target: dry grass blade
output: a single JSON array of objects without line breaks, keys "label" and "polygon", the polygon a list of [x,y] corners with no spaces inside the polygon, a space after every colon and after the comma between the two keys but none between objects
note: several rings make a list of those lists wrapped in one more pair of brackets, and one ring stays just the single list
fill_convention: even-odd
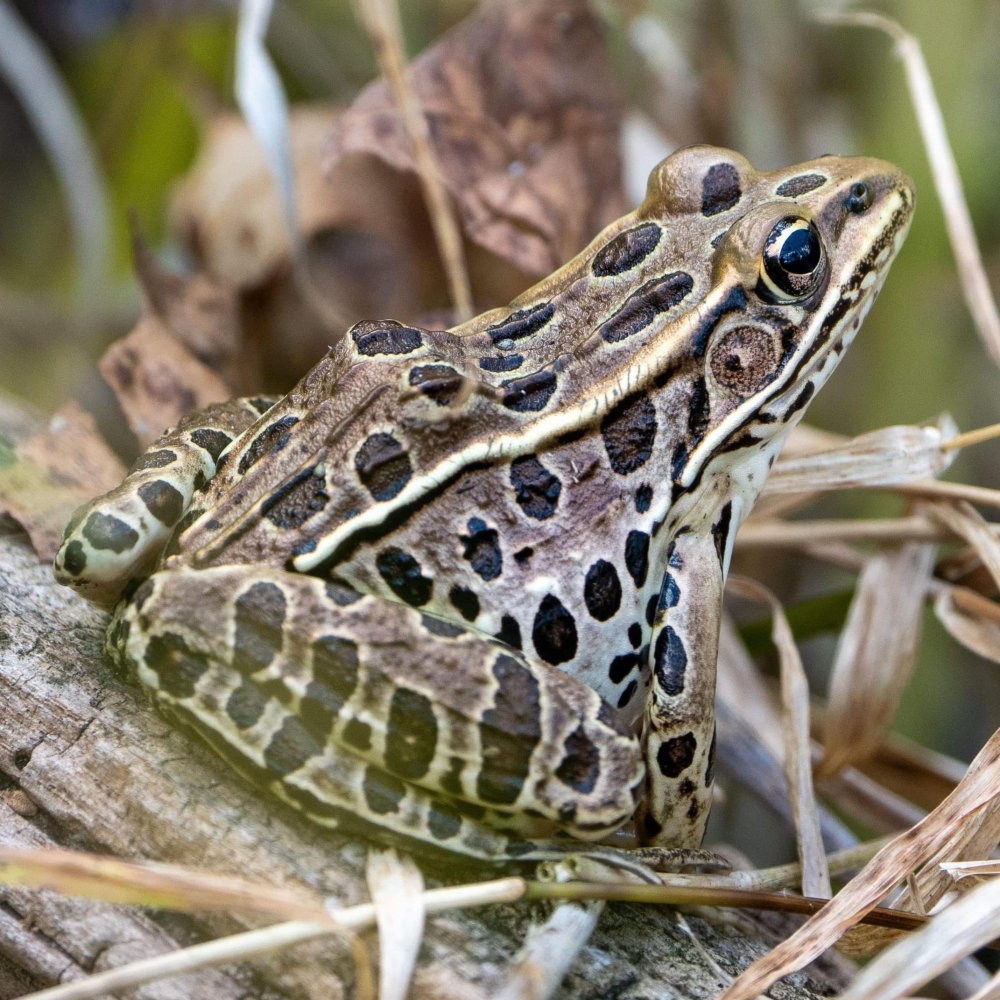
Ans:
[{"label": "dry grass blade", "polygon": [[866,12],[822,12],[816,17],[824,23],[874,28],[883,31],[894,40],[896,51],[903,63],[909,88],[956,261],[965,299],[984,345],[996,363],[1000,366],[1000,316],[988,282],[957,166],[948,138],[944,120],[918,39],[904,30],[897,22],[882,15]]},{"label": "dry grass blade", "polygon": [[830,898],[832,892],[820,830],[820,825],[812,778],[809,714],[809,689],[797,647],[781,603],[768,589],[749,579],[731,576],[727,584],[739,594],[771,604],[773,618],[773,640],[779,652],[785,750],[784,757],[790,797],[795,820],[799,856],[802,866],[802,891],[806,896]]},{"label": "dry grass blade", "polygon": [[926,587],[932,571],[935,547],[927,544],[910,543],[871,558],[860,575],[846,623],[840,637],[830,679],[825,730],[825,753],[820,772],[824,777],[839,773],[844,767],[865,761],[877,750],[895,714],[902,692],[911,677],[919,646]]},{"label": "dry grass blade", "polygon": [[969,1000],[1000,1000],[1000,972],[997,972],[985,985],[969,998]]},{"label": "dry grass blade", "polygon": [[424,929],[425,913],[422,895],[423,879],[419,870],[411,859],[405,856],[400,858],[393,849],[383,851],[369,851],[367,867],[367,881],[376,912],[379,934],[379,1000],[404,1000],[410,985]]},{"label": "dry grass blade", "polygon": [[751,520],[741,526],[735,545],[742,547],[764,547],[797,548],[830,541],[863,542],[895,542],[914,541],[937,542],[947,540],[951,534],[924,516],[917,515],[897,518],[852,520],[852,519],[805,520],[788,521],[778,519],[759,521]]},{"label": "dry grass blade", "polygon": [[847,991],[842,994],[841,1000],[892,1000],[905,996],[961,959],[993,940],[1000,931],[1000,881],[994,880],[975,889],[936,916],[922,929],[895,944],[866,967]]},{"label": "dry grass blade", "polygon": [[416,95],[406,75],[402,29],[396,0],[355,0],[357,15],[372,40],[380,66],[400,111],[406,131],[413,145],[418,172],[458,321],[463,322],[472,318],[474,310],[461,233],[434,154],[427,121]]},{"label": "dry grass blade", "polygon": [[952,503],[937,503],[930,506],[931,513],[955,534],[962,538],[973,547],[999,587],[1000,587],[1000,542],[995,535],[992,528],[969,503],[962,501]]},{"label": "dry grass blade", "polygon": [[[969,609],[961,607],[956,599],[956,593],[964,588],[941,586],[934,601],[934,611],[937,618],[954,639],[977,654],[1000,664],[1000,622],[982,617]],[[971,591],[966,591],[979,598],[980,602],[993,604],[1000,613],[1000,605]]]},{"label": "dry grass blade", "polygon": [[921,480],[920,481],[896,484],[893,488],[893,492],[908,496],[930,499],[941,499],[961,501],[993,508],[1000,508],[1000,490],[949,481]]},{"label": "dry grass blade", "polygon": [[724,1000],[753,1000],[779,978],[803,967],[833,944],[915,869],[932,857],[964,820],[1000,794],[1000,734],[999,730],[989,740],[971,764],[965,777],[948,797],[926,817],[883,850],[828,904],[787,939],[748,968],[723,995]]},{"label": "dry grass blade", "polygon": [[804,492],[862,487],[890,486],[915,480],[933,478],[949,466],[953,455],[942,450],[942,444],[955,434],[954,424],[949,417],[942,417],[938,426],[894,426],[867,433],[824,451],[798,457],[779,458],[766,482],[764,494]]}]

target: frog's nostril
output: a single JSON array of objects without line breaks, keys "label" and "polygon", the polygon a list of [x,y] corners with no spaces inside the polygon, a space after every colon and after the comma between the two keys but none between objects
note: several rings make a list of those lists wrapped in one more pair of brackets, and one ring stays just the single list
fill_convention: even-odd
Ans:
[{"label": "frog's nostril", "polygon": [[874,193],[870,185],[864,182],[856,182],[852,186],[848,195],[845,201],[845,206],[849,212],[856,214],[860,214],[866,211],[870,207],[874,200]]}]

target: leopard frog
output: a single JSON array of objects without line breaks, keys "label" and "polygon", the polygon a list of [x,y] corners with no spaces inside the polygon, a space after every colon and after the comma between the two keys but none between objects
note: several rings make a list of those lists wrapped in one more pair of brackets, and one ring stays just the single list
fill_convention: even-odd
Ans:
[{"label": "leopard frog", "polygon": [[653,170],[642,206],[606,229],[578,256],[513,302],[444,333],[386,321],[358,323],[285,397],[238,400],[197,413],[169,432],[143,455],[120,487],[77,511],[55,562],[58,580],[115,609],[108,635],[109,653],[148,687],[161,710],[193,728],[239,769],[321,824],[337,828],[360,822],[480,859],[508,858],[572,838],[597,842],[633,818],[640,844],[696,847],[705,831],[713,780],[715,671],[722,591],[738,527],[748,514],[784,441],[853,339],[907,232],[915,199],[910,179],[886,161],[828,156],[788,169],[760,174],[734,152],[702,145],[677,152]]}]

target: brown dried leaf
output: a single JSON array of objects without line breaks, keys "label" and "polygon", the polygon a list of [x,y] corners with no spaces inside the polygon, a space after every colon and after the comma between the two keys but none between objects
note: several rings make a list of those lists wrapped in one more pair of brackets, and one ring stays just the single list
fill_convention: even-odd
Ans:
[{"label": "brown dried leaf", "polygon": [[988,522],[965,499],[951,502],[939,502],[929,505],[929,511],[955,534],[962,538],[975,549],[983,563],[992,576],[998,587],[1000,587],[1000,539],[997,538]]},{"label": "brown dried leaf", "polygon": [[69,402],[54,415],[46,427],[22,441],[15,449],[16,461],[10,466],[0,466],[0,510],[9,514],[26,530],[39,557],[50,561],[58,549],[66,523],[77,507],[95,495],[112,488],[124,478],[125,470],[98,432],[93,418],[74,402]]},{"label": "brown dried leaf", "polygon": [[112,343],[99,362],[101,373],[115,392],[131,428],[144,448],[188,414],[211,403],[227,400],[231,395],[223,380],[201,362],[185,347],[179,343],[159,319],[151,316],[143,319],[126,337]]},{"label": "brown dried leaf", "polygon": [[[515,4],[492,0],[411,64],[408,75],[426,116],[445,184],[456,204],[467,237],[530,276],[545,276],[578,251],[597,231],[627,210],[618,149],[623,106],[606,51],[600,22],[584,0],[523,0]],[[400,172],[415,172],[414,152],[384,80],[368,86],[334,126],[323,164],[329,174],[350,154],[373,155]]]},{"label": "brown dried leaf", "polygon": [[819,773],[826,777],[839,773],[845,766],[858,764],[869,758],[881,743],[898,707],[901,695],[912,674],[919,645],[926,587],[932,572],[935,546],[912,542],[886,551],[870,559],[861,573],[838,646],[829,683],[825,735],[825,756]]},{"label": "brown dried leaf", "polygon": [[[960,608],[956,602],[956,592],[961,588],[950,588],[942,587],[934,602],[935,615],[952,637],[961,644],[979,655],[1000,664],[1000,622],[977,615],[967,608]],[[983,602],[989,599],[980,598]]]},{"label": "brown dried leaf", "polygon": [[720,1000],[752,1000],[783,976],[803,967],[837,941],[844,933],[919,866],[929,860],[939,848],[947,844],[953,832],[970,816],[1000,794],[1000,734],[999,730],[989,740],[971,764],[965,777],[952,794],[925,818],[886,847],[836,896],[817,914],[810,918],[791,936],[745,970],[722,995]]}]

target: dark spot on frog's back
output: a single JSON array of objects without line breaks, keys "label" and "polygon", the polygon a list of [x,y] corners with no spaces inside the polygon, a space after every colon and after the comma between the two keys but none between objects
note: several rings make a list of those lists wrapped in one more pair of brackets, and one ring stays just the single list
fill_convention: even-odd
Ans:
[{"label": "dark spot on frog's back", "polygon": [[261,513],[277,527],[288,530],[296,529],[324,509],[330,498],[326,490],[325,475],[317,474],[314,468],[310,468],[300,473],[265,500],[261,507]]},{"label": "dark spot on frog's back", "polygon": [[190,438],[196,445],[209,453],[214,462],[218,463],[221,453],[232,441],[231,437],[219,430],[208,428],[199,428],[191,432]]},{"label": "dark spot on frog's back", "polygon": [[287,444],[292,427],[299,422],[298,418],[293,416],[287,416],[267,426],[255,437],[240,459],[238,466],[239,475],[243,475],[267,453],[278,451]]},{"label": "dark spot on frog's back", "polygon": [[584,586],[584,598],[589,614],[598,621],[606,621],[615,615],[619,609],[622,595],[622,590],[616,569],[612,563],[599,558],[587,571]]},{"label": "dark spot on frog's back", "polygon": [[390,705],[385,748],[385,764],[390,771],[407,780],[416,780],[425,776],[433,759],[438,739],[438,725],[430,700],[421,693],[401,686],[393,694]]},{"label": "dark spot on frog's back", "polygon": [[450,638],[456,638],[462,635],[466,634],[467,630],[463,627],[452,622],[426,614],[421,614],[422,623],[425,629],[432,634],[439,637]]},{"label": "dark spot on frog's back", "polygon": [[517,354],[502,356],[487,356],[480,358],[479,363],[481,369],[493,373],[508,372],[518,369],[524,361],[523,355]]},{"label": "dark spot on frog's back", "polygon": [[826,183],[827,178],[821,174],[811,173],[794,177],[782,183],[776,190],[776,194],[782,197],[797,197],[816,189]]},{"label": "dark spot on frog's back", "polygon": [[156,673],[159,683],[159,689],[175,698],[181,699],[191,697],[194,693],[196,681],[208,670],[208,662],[205,656],[189,647],[182,636],[172,633],[167,632],[151,636],[147,645],[144,658],[148,667]]},{"label": "dark spot on frog's back", "polygon": [[691,276],[683,272],[672,272],[662,277],[650,280],[629,297],[618,311],[602,324],[598,331],[607,343],[617,343],[644,330],[661,314],[679,304],[692,291],[693,283]]},{"label": "dark spot on frog's back", "polygon": [[552,303],[541,303],[534,306],[516,311],[503,321],[488,327],[487,332],[495,345],[499,344],[504,341],[518,341],[536,333],[550,321],[556,312]]},{"label": "dark spot on frog's back", "polygon": [[72,575],[78,575],[83,572],[87,564],[87,560],[86,553],[80,540],[73,540],[66,547],[63,556],[63,568]]},{"label": "dark spot on frog's back", "polygon": [[379,354],[400,355],[407,354],[421,347],[423,343],[422,332],[414,328],[407,327],[394,320],[366,321],[356,324],[351,331],[351,336],[359,353],[366,356],[374,356]]},{"label": "dark spot on frog's back", "polygon": [[586,734],[581,724],[564,741],[564,757],[554,775],[564,784],[583,794],[588,794],[593,790],[600,773],[600,759],[598,749]]},{"label": "dark spot on frog's back", "polygon": [[494,637],[514,649],[522,650],[522,638],[519,623],[514,617],[504,614],[501,619],[501,629]]},{"label": "dark spot on frog's back", "polygon": [[309,733],[298,719],[289,715],[284,720],[280,728],[275,732],[263,753],[265,765],[280,776],[286,776],[301,768],[308,760],[322,753],[322,747]]},{"label": "dark spot on frog's back", "polygon": [[578,638],[575,618],[554,595],[548,594],[541,601],[535,616],[532,632],[532,640],[536,651],[542,660],[552,665],[557,665],[571,660],[575,657],[578,646]]},{"label": "dark spot on frog's back", "polygon": [[619,699],[617,706],[620,709],[625,708],[630,702],[638,689],[638,681],[633,679],[626,687]]},{"label": "dark spot on frog's back", "polygon": [[462,384],[462,376],[451,366],[441,364],[422,365],[411,369],[408,379],[411,386],[419,388],[422,393],[427,396],[440,406],[449,406],[454,400],[457,395]]},{"label": "dark spot on frog's back", "polygon": [[709,216],[719,214],[732,208],[739,202],[742,194],[739,173],[731,163],[718,163],[709,168],[702,181],[702,215]]},{"label": "dark spot on frog's back", "polygon": [[173,486],[162,480],[154,480],[139,487],[138,493],[149,512],[158,520],[167,527],[172,527],[178,520],[184,511],[184,499],[182,494]]},{"label": "dark spot on frog's back", "polygon": [[480,602],[478,597],[471,589],[455,584],[449,592],[449,600],[466,621],[473,622],[478,616],[480,612]]},{"label": "dark spot on frog's back", "polygon": [[658,246],[662,233],[659,225],[649,222],[621,233],[604,246],[594,257],[592,265],[592,273],[598,277],[613,276],[632,269],[640,264]]},{"label": "dark spot on frog's back", "polygon": [[626,538],[625,551],[625,559],[626,567],[635,584],[636,588],[641,588],[645,583],[648,571],[648,557],[650,542],[650,534],[637,530],[631,530]]},{"label": "dark spot on frog's back", "polygon": [[140,456],[134,463],[129,471],[132,473],[146,469],[161,468],[169,465],[176,461],[177,456],[174,451],[167,449],[161,449],[155,451],[146,453]]},{"label": "dark spot on frog's back", "polygon": [[516,801],[529,771],[532,754],[541,737],[541,713],[538,681],[527,667],[512,655],[501,653],[494,663],[492,672],[497,684],[492,707],[486,710],[479,725],[482,765],[477,780],[477,796],[485,802],[510,805]]},{"label": "dark spot on frog's back", "polygon": [[236,599],[236,623],[234,639],[233,668],[242,674],[248,676],[269,665],[282,646],[282,631],[286,614],[286,602],[284,594],[278,586],[272,583],[260,582],[253,585]]},{"label": "dark spot on frog's back", "polygon": [[662,743],[657,752],[657,762],[661,772],[665,777],[676,778],[692,764],[697,746],[697,742],[692,732],[688,732],[680,736],[672,738]]},{"label": "dark spot on frog's back", "polygon": [[434,838],[441,841],[450,839],[456,836],[461,830],[461,821],[460,817],[443,806],[432,802],[428,812],[427,822],[429,831]]},{"label": "dark spot on frog's back", "polygon": [[651,485],[644,483],[637,488],[635,495],[635,506],[637,513],[646,513],[650,509],[653,496],[653,489]]},{"label": "dark spot on frog's back", "polygon": [[618,474],[627,475],[642,467],[651,456],[657,432],[657,423],[655,407],[646,393],[640,393],[624,400],[605,416],[601,425],[601,434],[612,469]]},{"label": "dark spot on frog's back", "polygon": [[510,480],[515,492],[515,498],[525,515],[536,520],[545,520],[555,513],[562,486],[561,481],[544,466],[534,454],[512,460],[510,470]]},{"label": "dark spot on frog's back", "polygon": [[429,602],[433,588],[433,580],[422,576],[420,563],[411,555],[396,547],[391,547],[380,552],[376,558],[376,567],[386,583],[396,596],[411,606],[420,607]]},{"label": "dark spot on frog's back", "polygon": [[470,562],[472,570],[486,582],[502,575],[502,554],[499,544],[498,530],[487,527],[486,522],[479,518],[470,518],[467,524],[469,535],[459,536],[464,548],[463,558]]},{"label": "dark spot on frog's back", "polygon": [[412,476],[412,467],[409,456],[398,440],[390,434],[382,432],[371,435],[363,443],[355,455],[355,468],[360,480],[375,500],[380,502],[392,499],[402,491]]},{"label": "dark spot on frog's back", "polygon": [[503,405],[507,408],[516,412],[538,412],[545,408],[555,391],[557,384],[556,376],[552,371],[542,370],[517,379],[507,380],[501,383],[504,390]]},{"label": "dark spot on frog's back", "polygon": [[351,605],[361,599],[363,595],[342,581],[338,580],[331,580],[325,584],[324,589],[327,598],[339,607],[343,607]]},{"label": "dark spot on frog's back", "polygon": [[83,535],[94,548],[100,550],[110,550],[118,554],[133,548],[139,540],[138,533],[125,522],[116,517],[94,511],[88,518],[83,527]]}]

